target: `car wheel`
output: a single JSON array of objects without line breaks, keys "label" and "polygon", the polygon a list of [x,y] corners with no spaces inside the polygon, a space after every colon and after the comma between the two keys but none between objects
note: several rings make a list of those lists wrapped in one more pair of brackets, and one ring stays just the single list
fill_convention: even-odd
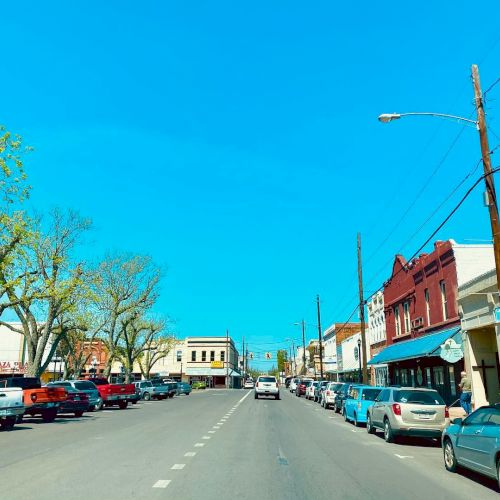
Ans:
[{"label": "car wheel", "polygon": [[258,399],[258,395],[256,392],[254,395],[254,399]]},{"label": "car wheel", "polygon": [[280,396],[278,393],[275,397],[276,400],[280,400]]},{"label": "car wheel", "polygon": [[126,401],[119,401],[118,405],[121,410],[122,410],[127,408],[128,402]]},{"label": "car wheel", "polygon": [[143,399],[146,401],[150,401],[151,400],[151,396],[149,392],[145,392],[143,395]]},{"label": "car wheel", "polygon": [[83,417],[82,416],[84,412],[82,411],[76,411],[75,413],[74,411],[74,416],[77,418]]},{"label": "car wheel", "polygon": [[390,443],[394,441],[394,434],[392,428],[388,419],[386,418],[384,422],[384,440],[388,443]]},{"label": "car wheel", "polygon": [[103,401],[99,401],[101,402],[95,407],[95,411],[99,411],[103,409],[104,404]]},{"label": "car wheel", "polygon": [[344,409],[342,412],[342,413],[344,420],[345,421],[347,422],[348,421],[347,414],[346,410]]},{"label": "car wheel", "polygon": [[373,434],[375,433],[375,429],[372,424],[371,416],[369,414],[367,417],[367,422],[366,427],[367,431],[369,434]]},{"label": "car wheel", "polygon": [[[449,472],[456,472],[457,466],[457,462],[452,443],[450,439],[446,439],[443,450],[445,467]],[[498,469],[498,463],[497,465],[497,471]]]},{"label": "car wheel", "polygon": [[320,403],[323,408],[325,408],[324,402],[323,398]]},{"label": "car wheel", "polygon": [[57,415],[57,409],[46,410],[42,415],[42,418],[45,423],[49,423],[54,421]]},{"label": "car wheel", "polygon": [[2,420],[0,420],[0,425],[2,429],[9,431],[13,429],[15,425],[16,421],[16,417],[14,416],[10,416],[12,417],[6,417]]}]

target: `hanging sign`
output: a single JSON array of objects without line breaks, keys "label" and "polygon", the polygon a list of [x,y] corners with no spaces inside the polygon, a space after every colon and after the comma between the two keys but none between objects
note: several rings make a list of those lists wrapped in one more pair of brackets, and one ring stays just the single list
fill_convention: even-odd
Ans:
[{"label": "hanging sign", "polygon": [[450,363],[454,363],[458,361],[463,358],[464,354],[463,353],[462,346],[454,341],[453,339],[447,339],[441,346],[440,357],[446,361]]}]

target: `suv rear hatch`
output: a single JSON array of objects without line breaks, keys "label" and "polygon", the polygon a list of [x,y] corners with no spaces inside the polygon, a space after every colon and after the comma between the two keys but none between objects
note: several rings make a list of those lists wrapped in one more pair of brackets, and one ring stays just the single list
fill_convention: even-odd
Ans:
[{"label": "suv rear hatch", "polygon": [[404,423],[409,424],[424,425],[441,425],[445,422],[446,414],[446,406],[443,400],[437,391],[422,391],[409,389],[397,391],[395,395],[395,400],[400,407],[401,417]]}]

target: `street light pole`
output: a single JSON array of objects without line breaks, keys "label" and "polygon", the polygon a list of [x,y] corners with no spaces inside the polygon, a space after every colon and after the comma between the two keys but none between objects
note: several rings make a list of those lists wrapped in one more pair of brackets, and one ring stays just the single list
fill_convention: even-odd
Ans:
[{"label": "street light pole", "polygon": [[320,310],[320,298],[318,294],[316,297],[317,308],[318,328],[319,347],[320,361],[320,375],[322,381],[323,379],[323,358],[322,337],[321,323]]},{"label": "street light pole", "polygon": [[301,323],[302,327],[302,336],[303,350],[302,359],[304,374],[306,373],[306,363],[305,344],[305,322],[303,318]]},{"label": "street light pole", "polygon": [[478,65],[472,65],[472,78],[474,90],[474,97],[477,114],[477,126],[479,134],[484,174],[484,178],[488,200],[488,204],[491,228],[493,239],[494,254],[497,280],[497,289],[500,284],[500,227],[494,180],[492,173],[490,154],[484,108],[484,103],[480,83]]}]

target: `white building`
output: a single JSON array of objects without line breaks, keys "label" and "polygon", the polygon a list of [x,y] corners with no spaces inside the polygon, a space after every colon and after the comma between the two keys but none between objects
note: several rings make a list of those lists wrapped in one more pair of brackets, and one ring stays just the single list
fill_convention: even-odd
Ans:
[{"label": "white building", "polygon": [[327,376],[331,379],[335,375],[337,371],[337,355],[336,336],[336,332],[335,330],[336,324],[333,324],[325,330],[323,336],[323,357],[324,371]]},{"label": "white building", "polygon": [[[342,341],[340,347],[341,348],[342,364],[341,370],[338,371],[339,375],[339,380],[344,381],[352,381],[356,382],[359,380],[360,372],[360,366],[362,371],[361,333],[359,332],[347,338]],[[371,359],[369,351],[367,348],[367,362]]]},{"label": "white building", "polygon": [[[370,358],[379,353],[386,345],[386,327],[384,309],[384,297],[382,291],[378,291],[371,297],[367,303],[368,319],[368,327],[367,332],[369,348]],[[387,385],[388,379],[388,368],[387,364],[371,365],[371,378],[372,384],[379,386],[383,386]]]}]

